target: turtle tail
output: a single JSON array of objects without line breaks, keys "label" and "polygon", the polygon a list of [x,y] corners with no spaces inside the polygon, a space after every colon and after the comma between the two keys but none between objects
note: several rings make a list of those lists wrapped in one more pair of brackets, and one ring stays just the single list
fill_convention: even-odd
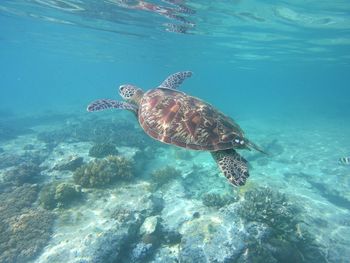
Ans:
[{"label": "turtle tail", "polygon": [[260,147],[254,143],[250,141],[248,141],[247,144],[248,147],[260,152],[261,153],[265,154],[266,155],[270,155]]}]

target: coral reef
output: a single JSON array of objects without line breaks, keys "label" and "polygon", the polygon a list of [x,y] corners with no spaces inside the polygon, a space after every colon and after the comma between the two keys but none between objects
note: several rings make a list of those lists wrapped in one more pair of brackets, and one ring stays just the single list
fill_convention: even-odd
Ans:
[{"label": "coral reef", "polygon": [[74,171],[78,168],[83,165],[83,158],[75,155],[71,156],[69,156],[68,159],[63,160],[57,163],[53,168],[55,170],[63,171],[65,170]]},{"label": "coral reef", "polygon": [[41,171],[40,167],[36,164],[32,162],[27,162],[29,163],[24,163],[20,165],[16,166],[12,169],[9,170],[4,173],[4,178],[3,176],[4,182],[19,186],[25,183],[33,183],[37,182],[39,176]]},{"label": "coral reef", "polygon": [[281,231],[284,232],[287,228],[294,232],[295,228],[294,227],[298,221],[296,215],[298,214],[299,210],[289,202],[285,195],[273,190],[270,188],[255,188],[255,189],[245,192],[244,196],[244,200],[238,210],[238,214],[247,221],[252,222],[260,222],[272,227],[277,231]]},{"label": "coral reef", "polygon": [[199,219],[188,225],[187,230],[183,233],[183,237],[180,244],[179,258],[178,262],[216,262],[220,263],[229,262],[236,262],[236,259],[244,252],[245,244],[244,239],[245,235],[240,231],[239,227],[235,222],[235,218],[230,218],[231,222],[216,222],[208,218],[206,219]]},{"label": "coral reef", "polygon": [[244,198],[237,212],[246,222],[249,235],[247,242],[250,252],[248,255],[242,256],[238,262],[289,262],[293,263],[320,262],[328,262],[320,245],[316,243],[315,238],[305,230],[301,231],[302,222],[300,218],[300,214],[301,210],[292,204],[285,195],[269,188],[257,188],[245,193]]},{"label": "coral reef", "polygon": [[39,203],[46,209],[53,209],[57,207],[67,207],[73,202],[80,199],[82,197],[81,188],[73,184],[67,183],[52,183],[43,187],[40,193],[39,198]]},{"label": "coral reef", "polygon": [[12,125],[11,122],[1,123],[0,121],[0,141],[4,141],[12,139],[14,139],[18,136],[24,134],[32,132],[31,130],[24,127],[21,126],[23,125]]},{"label": "coral reef", "polygon": [[181,177],[181,172],[172,166],[169,166],[168,164],[168,166],[154,170],[151,174],[152,181],[154,181],[157,187],[157,188],[162,186],[167,183],[171,180]]},{"label": "coral reef", "polygon": [[121,156],[108,156],[107,158],[94,160],[84,165],[77,169],[74,173],[74,179],[75,183],[88,188],[98,187],[102,187],[107,186],[115,182],[120,179],[131,179],[133,176],[133,161]]},{"label": "coral reef", "polygon": [[157,250],[160,247],[164,245],[173,245],[181,243],[182,236],[178,231],[166,229],[162,224],[162,218],[159,216],[150,216],[145,218],[145,219],[139,230],[138,242],[136,242],[129,256],[131,262],[144,262],[149,260]]},{"label": "coral reef", "polygon": [[34,185],[25,184],[24,186],[8,188],[1,193],[0,194],[0,216],[11,217],[15,215],[20,211],[25,208],[31,207],[37,198],[38,192],[38,186]]},{"label": "coral reef", "polygon": [[89,156],[98,158],[102,158],[111,155],[117,155],[118,153],[118,152],[114,144],[110,143],[98,143],[91,147],[89,151]]},{"label": "coral reef", "polygon": [[202,200],[203,204],[209,207],[215,207],[219,208],[234,202],[238,200],[234,196],[226,194],[211,193],[207,193],[202,196]]},{"label": "coral reef", "polygon": [[55,199],[55,193],[56,185],[54,184],[51,184],[44,186],[41,191],[39,197],[39,202],[42,207],[46,209],[53,209],[56,207],[57,203]]},{"label": "coral reef", "polygon": [[46,246],[51,234],[51,230],[53,222],[53,216],[51,213],[44,210],[33,209],[29,209],[8,221],[7,225],[8,231],[2,232],[2,234],[7,236],[8,239],[4,248],[5,252],[3,253],[4,261],[1,262],[26,262],[38,255],[42,248]]},{"label": "coral reef", "polygon": [[75,200],[80,198],[81,196],[81,188],[76,186],[72,184],[66,183],[62,183],[56,186],[55,195],[54,197],[55,199],[58,203],[58,205],[62,204],[64,206],[68,205],[70,203]]},{"label": "coral reef", "polygon": [[51,145],[56,145],[62,142],[67,141],[71,138],[72,135],[70,131],[68,130],[63,129],[61,130],[56,130],[48,132],[41,132],[37,134],[37,138],[38,140],[48,144]]},{"label": "coral reef", "polygon": [[252,180],[248,180],[244,186],[237,188],[235,190],[236,195],[241,198],[244,197],[245,193],[250,191],[254,191],[254,189],[259,187],[259,185],[253,181]]},{"label": "coral reef", "polygon": [[198,164],[194,163],[191,168],[191,172],[186,174],[186,175],[183,179],[183,185],[186,191],[186,195],[191,198],[200,199],[208,193],[212,193],[214,191],[223,195],[228,195],[235,196],[235,189],[231,185],[227,183],[227,179],[221,176],[216,166],[214,172],[209,171],[203,164]]},{"label": "coral reef", "polygon": [[17,164],[20,164],[21,162],[20,156],[12,154],[7,154],[4,152],[2,153],[0,153],[0,169],[1,169],[13,166]]},{"label": "coral reef", "polygon": [[137,244],[136,245],[132,251],[131,254],[131,262],[141,262],[151,255],[153,251],[153,245],[150,243],[147,244],[142,242]]},{"label": "coral reef", "polygon": [[150,144],[154,141],[144,133],[141,128],[137,126],[136,122],[133,120],[128,121],[119,119],[107,120],[100,119],[96,119],[92,121],[88,120],[82,123],[78,129],[77,136],[79,140],[84,140],[93,141],[99,143],[105,143],[107,142],[114,143],[118,146],[134,146],[144,148],[149,144]]},{"label": "coral reef", "polygon": [[19,166],[23,164],[26,164],[31,163],[37,165],[38,165],[46,159],[48,155],[48,152],[44,151],[30,151],[32,152],[27,152],[21,155],[4,152],[5,153],[0,153],[0,169],[7,168],[13,166]]},{"label": "coral reef", "polygon": [[32,206],[37,197],[37,187],[32,185],[22,185],[24,186],[11,188],[0,194],[0,200],[2,200],[0,204],[0,262],[6,262],[10,263],[21,262],[27,262],[34,259],[46,245],[51,236],[54,217],[50,212],[36,208]]},{"label": "coral reef", "polygon": [[118,146],[132,146],[142,148],[153,145],[161,145],[150,138],[143,132],[141,128],[136,125],[136,122],[123,120],[119,119],[107,120],[99,118],[90,117],[73,123],[71,122],[66,124],[63,128],[48,132],[43,132],[38,134],[37,138],[45,143],[57,145],[58,143],[70,140],[71,141],[91,141],[97,143],[112,143]]},{"label": "coral reef", "polygon": [[24,158],[18,155],[11,154],[7,154],[4,152],[5,153],[0,153],[0,169],[6,168],[17,165],[21,164],[24,160]]},{"label": "coral reef", "polygon": [[[0,262],[116,262],[214,262],[257,263],[264,262],[305,263],[346,262],[349,254],[349,196],[346,191],[346,183],[338,181],[343,175],[349,183],[347,167],[334,167],[335,163],[322,161],[334,159],[339,153],[333,153],[320,146],[326,155],[315,162],[312,157],[316,148],[312,145],[312,155],[302,154],[304,144],[292,137],[290,147],[284,137],[267,144],[274,136],[266,135],[265,144],[268,152],[276,159],[248,152],[248,160],[255,163],[256,176],[243,187],[233,189],[219,173],[215,165],[207,154],[195,154],[190,151],[175,149],[167,149],[147,136],[132,118],[124,120],[122,113],[118,116],[110,115],[103,119],[92,114],[79,120],[64,119],[64,123],[35,129],[49,132],[41,133],[38,137],[47,143],[45,150],[36,151],[43,148],[42,142],[37,145],[32,135],[20,137],[15,141],[5,142],[0,149],[0,221]],[[121,180],[134,178],[136,167],[147,180],[135,180],[126,185]],[[126,147],[117,148],[133,157],[135,161],[118,156],[115,149],[120,146],[136,146],[132,149]],[[119,186],[101,189],[86,189],[82,192],[81,187],[105,187],[114,183]],[[48,123],[55,121],[48,115],[35,123]],[[55,213],[60,217],[54,229],[55,234],[51,236]],[[267,180],[271,188],[262,188],[258,185]],[[162,167],[148,173],[147,165]],[[30,119],[26,119],[23,127],[31,127]],[[69,156],[70,151],[81,152],[78,156]],[[193,165],[183,161],[193,157]],[[90,156],[98,158],[85,157],[91,144]],[[273,189],[284,189],[289,196]],[[78,202],[86,196],[90,202]],[[60,144],[53,152],[48,148]],[[77,185],[69,181],[72,174]],[[337,145],[336,140],[331,140],[330,145]],[[164,166],[170,160],[173,166]],[[92,161],[84,165],[84,159]],[[79,205],[65,209],[75,203]],[[55,181],[44,186],[40,184]],[[286,153],[294,152],[292,157]],[[286,176],[277,176],[280,172]]]}]

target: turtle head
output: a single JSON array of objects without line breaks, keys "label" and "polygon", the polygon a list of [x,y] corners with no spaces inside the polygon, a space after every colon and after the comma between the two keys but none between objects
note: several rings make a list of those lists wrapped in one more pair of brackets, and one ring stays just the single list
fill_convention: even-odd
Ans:
[{"label": "turtle head", "polygon": [[143,94],[143,91],[139,88],[136,86],[128,84],[124,84],[119,87],[119,93],[122,98],[127,101],[138,105],[141,98]]}]

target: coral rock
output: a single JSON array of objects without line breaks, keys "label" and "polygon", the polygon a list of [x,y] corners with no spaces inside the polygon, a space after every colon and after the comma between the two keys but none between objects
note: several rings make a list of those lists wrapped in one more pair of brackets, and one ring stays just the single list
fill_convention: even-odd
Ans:
[{"label": "coral rock", "polygon": [[143,223],[140,229],[140,233],[141,235],[152,234],[154,233],[159,225],[159,217],[157,216],[150,216],[152,217],[147,217]]},{"label": "coral rock", "polygon": [[78,156],[77,156],[73,155],[75,156],[71,156],[66,160],[64,160],[57,164],[53,167],[54,170],[58,170],[62,171],[65,170],[74,171],[78,168],[83,164],[83,158]]},{"label": "coral rock", "polygon": [[53,209],[57,207],[67,207],[73,202],[78,199],[82,196],[80,187],[73,184],[67,183],[62,183],[60,184],[54,183],[46,185],[40,192],[39,200],[40,204],[46,209]]}]

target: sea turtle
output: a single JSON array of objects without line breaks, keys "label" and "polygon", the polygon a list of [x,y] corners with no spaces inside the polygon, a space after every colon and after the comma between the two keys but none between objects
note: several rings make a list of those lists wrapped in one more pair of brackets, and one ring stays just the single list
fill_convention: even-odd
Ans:
[{"label": "sea turtle", "polygon": [[192,72],[188,71],[183,71],[171,75],[167,78],[157,87],[146,92],[133,85],[127,84],[119,86],[119,93],[126,102],[122,102],[110,99],[101,99],[93,101],[86,109],[90,112],[114,108],[128,110],[134,113],[138,119],[139,123],[146,133],[153,138],[162,142],[189,149],[206,151],[210,151],[214,159],[229,182],[236,186],[244,185],[249,175],[247,161],[236,152],[235,149],[252,148],[262,152],[257,146],[246,138],[241,128],[230,118],[222,113],[206,102],[198,98],[191,96],[177,89],[185,79],[192,76]]}]

